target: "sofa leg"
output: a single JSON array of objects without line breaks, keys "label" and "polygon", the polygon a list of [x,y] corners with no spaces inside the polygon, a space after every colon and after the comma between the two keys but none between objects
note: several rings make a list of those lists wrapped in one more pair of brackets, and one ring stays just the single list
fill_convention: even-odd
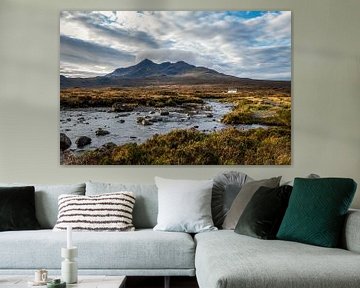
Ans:
[{"label": "sofa leg", "polygon": [[164,279],[164,288],[170,288],[170,276],[165,276]]}]

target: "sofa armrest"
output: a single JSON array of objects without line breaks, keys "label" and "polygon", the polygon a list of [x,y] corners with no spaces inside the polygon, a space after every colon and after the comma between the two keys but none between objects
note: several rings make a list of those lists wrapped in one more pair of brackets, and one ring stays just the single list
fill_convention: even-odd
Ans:
[{"label": "sofa armrest", "polygon": [[349,211],[346,217],[344,225],[343,238],[343,248],[347,249],[347,250],[355,252],[360,253],[360,210],[349,210]]}]

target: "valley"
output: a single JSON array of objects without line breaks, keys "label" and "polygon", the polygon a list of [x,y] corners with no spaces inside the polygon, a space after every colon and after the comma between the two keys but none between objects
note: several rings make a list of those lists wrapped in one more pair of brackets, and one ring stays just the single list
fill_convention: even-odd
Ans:
[{"label": "valley", "polygon": [[[66,151],[61,152],[61,164],[70,165],[236,165],[289,165],[291,161],[291,83],[287,81],[254,80],[226,75],[207,68],[193,66],[182,61],[174,63],[166,62],[159,65],[147,59],[134,66],[120,69],[106,75],[93,78],[61,78],[60,105],[60,132],[65,134],[73,142]],[[78,141],[85,136],[87,141]]]},{"label": "valley", "polygon": [[[65,152],[64,165],[80,165],[151,164],[155,165],[166,164],[231,164],[246,163],[250,165],[258,165],[264,162],[270,164],[290,164],[291,122],[291,98],[288,93],[276,90],[261,89],[257,90],[238,89],[237,93],[229,93],[225,85],[181,86],[166,86],[157,87],[81,89],[81,88],[61,90],[60,132],[67,134],[73,142],[71,149]],[[75,142],[79,136],[89,136],[93,142],[85,147],[76,147]],[[160,140],[162,148],[166,147],[167,152],[158,147],[159,155],[150,143]],[[97,128],[109,131],[108,135],[96,136]],[[265,151],[271,150],[265,156],[259,154],[261,142]],[[246,149],[247,155],[252,155],[250,160],[237,149]],[[181,134],[181,144],[174,140],[174,136]],[[215,154],[208,158],[203,159],[204,155]],[[207,149],[206,153],[198,149]],[[147,155],[145,159],[138,155]],[[181,156],[176,156],[178,152]]]}]

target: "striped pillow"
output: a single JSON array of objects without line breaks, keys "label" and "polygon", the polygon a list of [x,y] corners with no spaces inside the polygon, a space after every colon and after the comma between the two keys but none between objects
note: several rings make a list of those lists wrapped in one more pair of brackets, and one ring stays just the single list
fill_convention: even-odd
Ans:
[{"label": "striped pillow", "polygon": [[59,196],[58,201],[58,206],[59,210],[57,222],[54,228],[55,231],[66,230],[68,225],[72,226],[73,231],[133,231],[134,227],[132,221],[132,213],[135,202],[135,197],[133,192],[117,192],[98,195],[88,196],[68,195],[64,194]]}]

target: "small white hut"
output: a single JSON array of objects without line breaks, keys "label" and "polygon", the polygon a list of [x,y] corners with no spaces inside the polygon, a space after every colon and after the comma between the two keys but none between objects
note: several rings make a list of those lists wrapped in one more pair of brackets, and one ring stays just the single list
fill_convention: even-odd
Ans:
[{"label": "small white hut", "polygon": [[228,88],[227,94],[228,93],[229,94],[233,94],[237,93],[237,89],[235,88]]}]

